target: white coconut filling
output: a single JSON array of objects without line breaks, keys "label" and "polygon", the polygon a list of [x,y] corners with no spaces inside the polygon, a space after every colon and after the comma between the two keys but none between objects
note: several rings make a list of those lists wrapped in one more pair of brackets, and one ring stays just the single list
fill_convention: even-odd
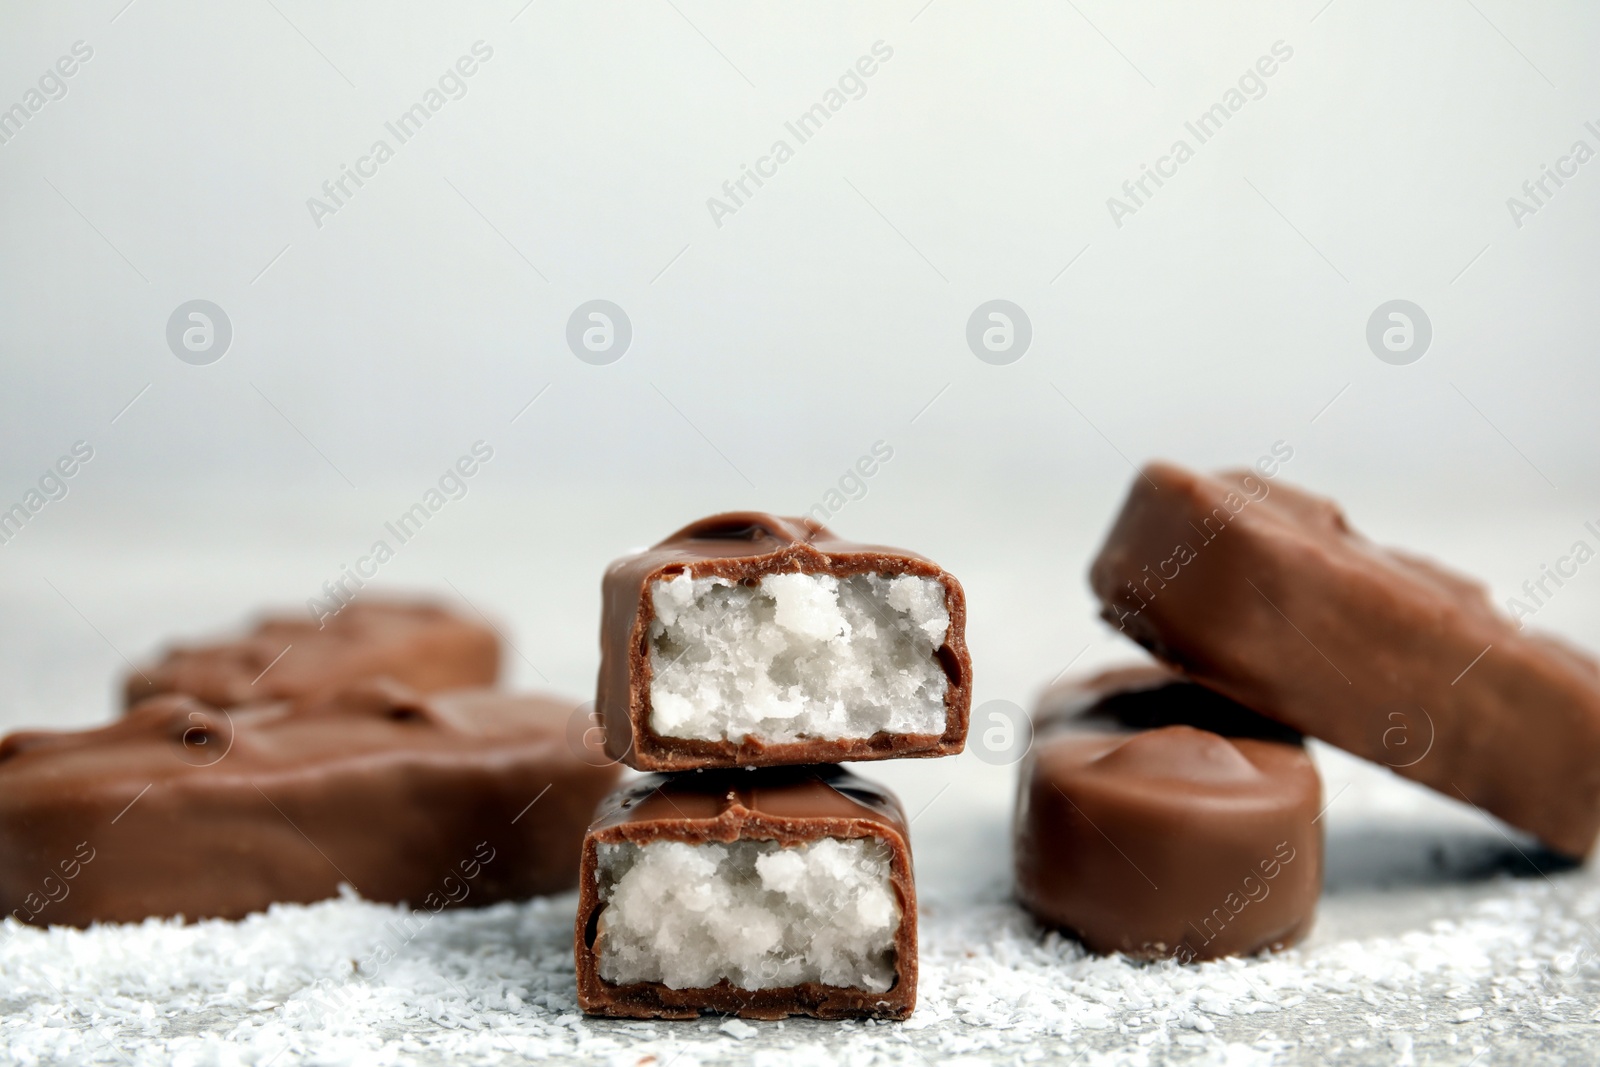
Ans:
[{"label": "white coconut filling", "polygon": [[658,736],[737,741],[749,736],[771,743],[809,738],[864,738],[877,734],[943,734],[948,678],[934,653],[944,645],[950,626],[943,584],[936,579],[867,573],[848,577],[794,573],[768,575],[752,586],[721,578],[693,578],[688,573],[652,583],[650,726]]},{"label": "white coconut filling", "polygon": [[783,988],[806,982],[884,992],[894,983],[895,969],[894,939],[902,917],[891,879],[891,850],[880,839],[825,839],[785,849],[773,841],[743,840],[725,844],[689,844],[675,841],[599,844],[597,875],[602,903],[596,946],[599,976],[610,983],[660,982],[673,989],[706,988],[724,979],[741,989]]}]

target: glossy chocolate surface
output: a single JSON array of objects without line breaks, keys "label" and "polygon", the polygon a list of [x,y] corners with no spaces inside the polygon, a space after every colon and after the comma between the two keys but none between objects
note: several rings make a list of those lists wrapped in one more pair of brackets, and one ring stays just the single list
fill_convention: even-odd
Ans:
[{"label": "glossy chocolate surface", "polygon": [[1354,530],[1333,502],[1244,471],[1206,477],[1166,464],[1151,464],[1136,482],[1089,576],[1109,622],[1193,679],[1269,717],[1486,810],[1537,836],[1554,850],[1578,857],[1588,855],[1600,830],[1600,667],[1590,657],[1555,639],[1524,631],[1492,605],[1483,586],[1424,559],[1374,545]]},{"label": "glossy chocolate surface", "polygon": [[[904,1019],[915,1007],[917,976],[917,911],[907,825],[900,804],[888,790],[835,766],[799,766],[754,770],[727,770],[675,775],[652,774],[622,786],[606,800],[584,840],[575,949],[580,1008],[590,1014],[637,1018],[692,1018],[705,1011],[765,1020],[800,1014],[829,1019],[857,1017]],[[760,839],[791,847],[826,838],[873,837],[885,843],[891,851],[893,886],[900,902],[901,920],[896,936],[896,983],[884,993],[811,983],[783,988],[748,990],[724,982],[704,989],[674,989],[655,981],[616,986],[599,978],[596,940],[604,904],[600,900],[597,846],[604,843],[674,840],[695,844]]]},{"label": "glossy chocolate surface", "polygon": [[187,694],[215,707],[296,699],[337,689],[368,678],[385,676],[421,692],[494,685],[499,671],[500,641],[492,628],[466,620],[432,603],[374,599],[354,602],[319,625],[305,614],[266,617],[241,638],[173,647],[160,660],[128,676],[124,685],[126,706],[163,693]]},{"label": "glossy chocolate surface", "polygon": [[[1035,741],[1021,773],[1014,835],[1017,898],[1043,922],[1072,931],[1093,951],[1189,961],[1286,947],[1309,931],[1320,892],[1323,849],[1319,818],[1321,779],[1301,744],[1247,736],[1228,737],[1182,724],[1125,730],[1107,708],[1137,708],[1137,717],[1168,722],[1218,716],[1219,709],[1201,687],[1177,681],[1159,668],[1108,672],[1054,691],[1060,699],[1041,708]],[[1257,725],[1244,717],[1236,719],[1248,731]]]},{"label": "glossy chocolate surface", "polygon": [[181,695],[153,698],[106,727],[86,731],[14,733],[0,742],[0,908],[26,922],[73,925],[166,916],[237,918],[277,902],[309,902],[333,896],[343,881],[367,899],[426,907],[485,904],[567,889],[574,885],[584,827],[620,772],[596,751],[574,753],[566,736],[571,704],[551,698],[471,689],[423,696],[382,680],[301,702],[218,710]]},{"label": "glossy chocolate surface", "polygon": [[1046,690],[1040,697],[1034,717],[1036,730],[1042,732],[1059,726],[1092,729],[1121,729],[1144,730],[1173,725],[1186,725],[1228,737],[1250,737],[1294,744],[1302,742],[1301,732],[1259,714],[1218,693],[1185,679],[1181,674],[1156,662],[1149,662],[1113,668],[1085,678],[1069,677]]},{"label": "glossy chocolate surface", "polygon": [[[845,541],[813,521],[750,511],[713,516],[689,525],[652,548],[614,562],[604,575],[600,667],[596,704],[605,732],[607,754],[639,770],[679,770],[735,766],[748,767],[952,755],[964,748],[971,702],[971,663],[965,640],[966,598],[955,578],[924,557],[904,550]],[[877,733],[871,737],[833,740],[818,738],[770,744],[751,736],[739,741],[662,737],[651,731],[649,629],[655,614],[649,593],[652,583],[688,571],[693,578],[718,577],[750,582],[772,573],[826,574],[841,577],[864,573],[935,578],[945,587],[950,624],[946,642],[936,653],[949,681],[945,699],[947,729],[939,735]]]}]

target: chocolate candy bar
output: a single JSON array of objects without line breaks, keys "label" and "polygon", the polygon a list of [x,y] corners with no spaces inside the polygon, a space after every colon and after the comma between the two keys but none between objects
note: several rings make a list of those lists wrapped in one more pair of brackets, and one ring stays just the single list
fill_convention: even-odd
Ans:
[{"label": "chocolate candy bar", "polygon": [[367,678],[385,676],[421,692],[494,685],[499,672],[500,648],[495,632],[430,603],[374,600],[352,603],[320,625],[303,616],[265,617],[247,637],[170,649],[162,660],[126,678],[125,706],[162,693],[187,694],[215,707],[295,699],[341,687]]},{"label": "chocolate candy bar", "polygon": [[589,1014],[637,1018],[690,1018],[707,1011],[766,1020],[788,1016],[905,1018],[914,1008],[917,978],[916,904],[906,822],[898,801],[887,791],[835,766],[816,766],[670,776],[653,774],[623,787],[607,801],[584,841],[575,945],[579,1005]]},{"label": "chocolate candy bar", "polygon": [[107,727],[83,731],[14,733],[0,742],[0,910],[28,923],[73,925],[161,916],[237,918],[277,902],[310,902],[331,896],[346,882],[366,899],[437,910],[457,904],[478,905],[563,890],[574,885],[584,827],[620,772],[591,752],[575,752],[566,738],[571,705],[553,699],[476,690],[422,696],[379,680],[306,702],[218,710],[178,694],[152,698]]},{"label": "chocolate candy bar", "polygon": [[813,763],[956,754],[964,745],[971,699],[971,665],[964,638],[965,598],[958,581],[929,560],[902,550],[843,541],[812,520],[749,512],[714,516],[689,525],[654,547],[611,564],[603,580],[602,657],[596,701],[609,755],[643,771]]},{"label": "chocolate candy bar", "polygon": [[1333,502],[1243,471],[1210,477],[1155,463],[1136,482],[1090,573],[1106,619],[1185,674],[1256,711],[1483,809],[1541,838],[1550,848],[1579,858],[1590,853],[1600,829],[1600,665],[1564,643],[1524,631],[1492,606],[1482,586],[1428,561],[1376,546],[1354,531]]},{"label": "chocolate candy bar", "polygon": [[1111,729],[1146,730],[1181,724],[1232,738],[1245,737],[1300,744],[1302,733],[1249,709],[1152,661],[1108,669],[1087,679],[1070,676],[1040,695],[1034,717],[1037,733],[1061,727],[1103,730]]},{"label": "chocolate candy bar", "polygon": [[1245,735],[1228,737],[1181,723],[1134,731],[1118,725],[1125,716],[1172,724],[1190,718],[1242,725],[1247,734],[1259,726],[1245,709],[1228,709],[1216,695],[1158,669],[1138,668],[1108,673],[1052,690],[1053,701],[1040,709],[1033,746],[1022,769],[1014,834],[1017,897],[1040,921],[1070,930],[1095,952],[1190,961],[1283,948],[1309,930],[1320,891],[1323,849],[1319,824],[1320,779],[1302,745]]}]

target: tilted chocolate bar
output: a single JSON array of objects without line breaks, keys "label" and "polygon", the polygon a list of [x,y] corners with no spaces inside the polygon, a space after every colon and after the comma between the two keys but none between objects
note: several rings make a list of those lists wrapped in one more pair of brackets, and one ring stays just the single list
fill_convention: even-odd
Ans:
[{"label": "tilted chocolate bar", "polygon": [[1186,675],[1263,714],[1484,809],[1539,837],[1554,850],[1578,857],[1588,855],[1600,830],[1600,666],[1587,656],[1549,637],[1524,632],[1492,606],[1482,586],[1426,560],[1374,545],[1351,529],[1333,502],[1241,471],[1208,478],[1167,464],[1151,464],[1136,482],[1089,576],[1107,620]]},{"label": "tilted chocolate bar", "polygon": [[1219,706],[1215,695],[1158,669],[1138,668],[1107,673],[1053,690],[1053,705],[1042,707],[1033,746],[1021,772],[1014,834],[1017,896],[1041,921],[1073,931],[1092,951],[1187,962],[1286,947],[1309,931],[1320,892],[1323,848],[1319,824],[1320,778],[1300,744],[1245,735],[1230,737],[1181,724],[1130,731],[1117,726],[1125,715],[1174,724],[1191,717],[1256,730],[1249,712]]},{"label": "tilted chocolate bar", "polygon": [[493,685],[499,672],[500,650],[498,637],[492,629],[466,620],[433,603],[375,600],[352,603],[320,625],[303,616],[275,616],[262,619],[251,633],[241,638],[171,648],[161,661],[129,676],[125,685],[125,706],[162,693],[187,694],[216,707],[299,698],[383,675],[422,692]]},{"label": "tilted chocolate bar", "polygon": [[885,790],[835,766],[815,766],[648,776],[624,786],[607,801],[584,841],[575,945],[579,1006],[589,1014],[637,1018],[691,1018],[705,1011],[769,1020],[794,1015],[904,1019],[914,1009],[917,979],[916,902],[905,818],[897,800]]},{"label": "tilted chocolate bar", "polygon": [[649,550],[615,561],[604,575],[600,670],[596,703],[610,755],[642,771],[814,763],[956,754],[964,745],[971,700],[971,664],[964,637],[965,597],[956,579],[919,554],[844,541],[811,520],[749,512],[717,515],[689,525]]},{"label": "tilted chocolate bar", "polygon": [[167,916],[236,918],[278,902],[309,902],[335,895],[342,881],[367,899],[438,909],[451,904],[478,905],[567,889],[574,884],[584,827],[620,772],[594,752],[573,751],[566,734],[571,705],[548,698],[469,689],[423,697],[388,682],[376,681],[302,703],[213,709],[183,695],[152,698],[109,726],[81,732],[17,732],[0,741],[0,909],[26,922],[72,925]]}]

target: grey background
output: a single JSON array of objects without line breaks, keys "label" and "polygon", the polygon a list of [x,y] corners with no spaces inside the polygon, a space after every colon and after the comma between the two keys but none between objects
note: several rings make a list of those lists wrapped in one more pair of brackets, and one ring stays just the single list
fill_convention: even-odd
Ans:
[{"label": "grey background", "polygon": [[[1588,5],[1446,0],[1395,7],[1366,0],[1209,5],[895,3],[759,6],[694,2],[321,5],[289,0],[0,4],[0,109],[12,106],[78,40],[95,53],[0,151],[0,509],[18,501],[80,439],[95,455],[0,553],[0,725],[85,724],[109,717],[117,677],[173,637],[227,627],[262,603],[300,610],[481,439],[495,455],[381,572],[374,588],[429,591],[495,618],[513,643],[508,680],[584,697],[594,681],[599,575],[606,561],[712,510],[809,510],[880,440],[894,453],[831,521],[844,534],[923,550],[968,588],[977,700],[1028,703],[1061,670],[1116,660],[1129,650],[1094,617],[1082,574],[1139,461],[1160,455],[1199,467],[1248,464],[1283,440],[1295,450],[1281,477],[1338,497],[1362,530],[1479,574],[1501,602],[1600,521],[1594,412],[1599,161],[1591,161],[1518,229],[1505,202],[1600,122],[1600,12]],[[1001,899],[1003,847],[1012,771],[967,756],[872,767],[925,819],[915,829],[921,888],[928,899],[968,899],[965,878]],[[1471,814],[1374,773],[1357,775],[1328,816],[1344,845],[1329,873],[1359,887],[1400,879],[1428,839],[1448,843]],[[356,158],[480,39],[494,55],[337,213],[316,226],[305,202]],[[1294,56],[1135,214],[1114,225],[1105,201],[1151,164],[1279,40]],[[1336,891],[1316,941],[1418,930],[1458,905],[1431,884],[1404,898]],[[606,367],[580,362],[564,339],[572,310],[598,298],[624,307],[634,332],[626,355]],[[1395,298],[1426,309],[1434,339],[1421,361],[1388,366],[1366,347],[1368,316]],[[168,316],[194,298],[224,307],[234,335],[222,360],[192,367],[166,347]],[[1026,309],[1033,342],[1017,363],[989,366],[967,348],[968,316],[995,298]],[[1536,624],[1600,644],[1600,568],[1584,567],[1538,613]],[[881,40],[894,54],[805,145],[784,129]],[[705,203],[783,136],[795,155],[719,228]],[[1422,821],[1395,849],[1366,845],[1396,804]],[[1594,903],[1588,874],[1570,890]]]},{"label": "grey background", "polygon": [[[550,684],[581,693],[593,672],[594,588],[602,562],[712,509],[808,509],[879,439],[895,454],[833,521],[844,534],[915,545],[957,570],[973,592],[980,698],[1024,699],[1100,631],[1077,603],[1086,558],[1139,460],[1162,455],[1200,466],[1248,463],[1280,439],[1296,448],[1283,476],[1337,496],[1374,536],[1445,555],[1510,595],[1595,518],[1596,161],[1517,229],[1505,202],[1600,120],[1592,7],[1489,2],[1188,5],[827,5],[813,9],[702,4],[313,5],[280,0],[219,5],[123,2],[0,8],[0,107],[15,102],[80,39],[95,54],[0,152],[0,505],[10,505],[77,439],[96,456],[0,555],[10,617],[90,643],[96,670],[41,688],[1,649],[0,706],[9,720],[104,714],[107,674],[175,632],[222,624],[263,599],[301,606],[480,438],[496,457],[379,577],[380,584],[459,590],[509,620]],[[1152,162],[1279,40],[1294,56],[1139,212],[1114,226],[1105,201]],[[1383,365],[1363,341],[1371,310],[1397,297],[1421,304],[1434,324],[1431,350],[1412,366]],[[190,367],[167,350],[164,323],[177,305],[198,297],[227,310],[235,337],[220,362]],[[587,366],[564,345],[567,316],[596,297],[626,308],[635,336],[620,362]],[[996,297],[1027,309],[1034,341],[1020,362],[991,367],[964,344],[971,310]],[[894,54],[807,144],[784,129],[879,40]],[[480,39],[494,54],[406,145],[384,130]],[[320,230],[305,203],[382,136],[397,152]],[[796,154],[719,228],[705,203],[782,136]],[[1595,577],[1582,573],[1540,616],[1569,630],[1588,617]],[[1049,629],[1009,633],[995,613],[1011,599],[1038,604]],[[181,617],[162,606],[177,586],[193,595]]]}]

